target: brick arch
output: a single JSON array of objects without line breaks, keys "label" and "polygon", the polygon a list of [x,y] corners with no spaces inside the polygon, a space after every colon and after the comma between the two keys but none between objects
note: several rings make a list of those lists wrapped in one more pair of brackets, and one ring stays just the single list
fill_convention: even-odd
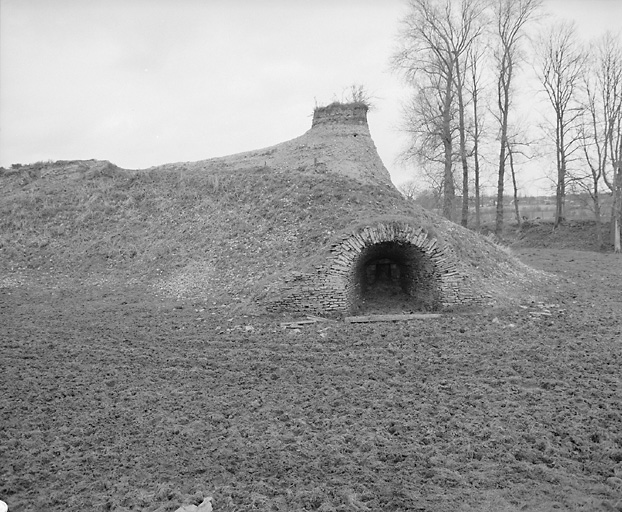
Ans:
[{"label": "brick arch", "polygon": [[417,309],[437,309],[445,305],[455,303],[459,294],[458,285],[461,277],[457,271],[453,256],[449,250],[421,228],[412,226],[406,223],[381,223],[374,226],[368,226],[346,236],[331,248],[331,260],[326,278],[338,297],[335,305],[342,306],[335,308],[351,312],[358,310],[364,300],[366,289],[366,272],[379,261],[390,261],[397,269],[396,282],[411,305]]}]

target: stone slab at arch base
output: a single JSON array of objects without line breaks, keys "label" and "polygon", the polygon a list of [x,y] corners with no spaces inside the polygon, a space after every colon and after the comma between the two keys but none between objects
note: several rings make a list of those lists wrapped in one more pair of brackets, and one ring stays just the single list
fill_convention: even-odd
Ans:
[{"label": "stone slab at arch base", "polygon": [[337,316],[359,313],[365,292],[367,276],[379,261],[395,267],[395,278],[410,303],[410,310],[438,311],[448,307],[478,305],[490,302],[491,296],[474,291],[471,278],[464,270],[451,248],[432,236],[423,228],[404,221],[390,221],[371,224],[344,235],[340,240],[333,243],[325,265],[315,266],[315,272],[294,272],[285,277],[284,286],[280,289],[279,298],[270,302],[267,310],[319,314]]}]

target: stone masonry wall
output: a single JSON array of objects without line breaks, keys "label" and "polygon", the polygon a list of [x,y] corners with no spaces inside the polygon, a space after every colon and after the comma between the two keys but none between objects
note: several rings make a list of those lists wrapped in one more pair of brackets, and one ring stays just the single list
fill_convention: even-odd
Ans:
[{"label": "stone masonry wall", "polygon": [[351,313],[355,311],[357,300],[357,281],[356,271],[357,265],[365,249],[384,242],[390,242],[414,246],[424,255],[431,269],[439,294],[439,307],[485,303],[489,298],[474,291],[469,283],[466,275],[459,270],[459,266],[451,250],[426,233],[422,228],[413,226],[405,222],[389,222],[365,227],[354,233],[346,235],[339,241],[332,245],[329,259],[326,265],[316,267],[313,273],[296,272],[286,276],[278,298],[269,304],[268,309],[272,311],[288,311],[301,313],[338,315]]}]

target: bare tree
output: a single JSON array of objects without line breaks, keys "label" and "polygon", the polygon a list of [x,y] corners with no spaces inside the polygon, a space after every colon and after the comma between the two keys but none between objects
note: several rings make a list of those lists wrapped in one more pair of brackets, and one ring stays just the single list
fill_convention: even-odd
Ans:
[{"label": "bare tree", "polygon": [[556,209],[554,223],[554,228],[564,221],[566,188],[569,160],[572,153],[581,147],[578,143],[579,139],[578,121],[581,115],[580,99],[578,95],[585,63],[585,53],[578,42],[574,25],[562,22],[550,27],[538,45],[539,63],[538,75],[547,95],[555,117],[553,139],[555,144],[557,176],[556,183]]},{"label": "bare tree", "polygon": [[463,2],[461,19],[462,27],[462,34],[458,45],[454,48],[455,64],[455,83],[458,106],[458,127],[459,137],[460,159],[462,166],[462,202],[461,225],[467,228],[469,208],[469,179],[468,156],[466,141],[467,132],[465,121],[465,94],[468,90],[465,86],[465,76],[470,66],[477,66],[477,52],[471,50],[476,40],[482,32],[483,28],[478,22],[483,12],[483,5],[472,0],[470,9],[466,6],[467,2]]},{"label": "bare tree", "polygon": [[[603,240],[601,210],[601,195],[600,188],[608,161],[608,148],[605,123],[601,120],[601,107],[599,102],[598,85],[598,77],[593,68],[586,67],[583,75],[584,89],[584,103],[580,128],[581,147],[590,172],[588,176],[582,173],[576,174],[571,178],[574,185],[588,193],[592,201],[598,247],[603,247]],[[594,54],[594,47],[590,52]]]},{"label": "bare tree", "polygon": [[[480,105],[479,98],[481,87],[481,70],[479,64],[484,54],[484,48],[473,45],[468,51],[467,56],[470,71],[468,86],[471,97],[473,121],[472,135],[473,147],[472,153],[474,161],[474,183],[475,205],[475,215],[476,229],[480,229],[481,224],[480,211],[481,198],[480,173],[480,141],[482,129],[481,122],[481,118],[479,109]],[[463,205],[463,218],[465,214],[465,209]]]},{"label": "bare tree", "polygon": [[498,117],[500,128],[500,142],[495,233],[500,236],[503,229],[503,200],[505,175],[506,153],[508,145],[508,122],[511,104],[512,86],[516,66],[520,60],[519,52],[521,40],[524,34],[524,27],[528,22],[535,15],[543,0],[494,0],[494,12],[497,42],[494,52],[497,70],[497,95]]},{"label": "bare tree", "polygon": [[401,184],[398,189],[406,199],[414,200],[421,191],[421,188],[416,180],[411,180]]},{"label": "bare tree", "polygon": [[599,192],[598,185],[601,179],[612,194],[611,237],[615,252],[620,252],[620,230],[622,226],[622,44],[619,36],[608,33],[590,47],[590,60],[592,67],[585,73],[585,101],[587,122],[583,123],[582,131],[583,149],[592,177],[590,192],[594,201],[595,211],[600,212],[598,197]]},{"label": "bare tree", "polygon": [[598,52],[598,67],[597,76],[600,83],[600,88],[603,119],[605,123],[605,137],[607,142],[610,165],[603,173],[603,180],[611,192],[613,197],[611,217],[611,238],[616,253],[622,252],[620,233],[622,229],[622,46],[619,33],[616,37],[611,33],[606,33],[597,46]]},{"label": "bare tree", "polygon": [[[393,63],[395,68],[405,72],[407,80],[416,85],[417,96],[424,108],[415,107],[411,112],[419,114],[416,125],[427,125],[430,129],[427,136],[417,128],[419,138],[415,140],[420,146],[434,147],[443,146],[443,215],[451,220],[453,216],[455,189],[453,170],[454,148],[454,128],[453,115],[458,101],[458,129],[460,134],[460,151],[464,174],[468,177],[468,167],[464,134],[463,59],[469,47],[482,30],[477,21],[483,10],[482,0],[411,0],[409,14],[404,18],[401,39],[404,47],[394,56]],[[468,195],[468,182],[464,192]]]},{"label": "bare tree", "polygon": [[464,78],[464,74],[466,74],[466,62],[463,70],[463,66],[459,59],[456,58],[456,68],[455,77],[456,95],[458,103],[458,118],[459,124],[458,128],[459,138],[459,147],[460,159],[462,166],[462,198],[461,225],[467,227],[468,222],[469,200],[469,177],[468,158],[466,146],[465,109],[464,92],[465,92],[463,84]]},{"label": "bare tree", "polygon": [[435,77],[428,76],[425,83],[420,82],[416,85],[416,89],[409,102],[404,105],[402,115],[404,119],[402,129],[409,134],[409,143],[402,153],[401,158],[404,162],[413,160],[420,164],[435,182],[440,181],[443,189],[443,172],[440,173],[440,180],[435,175],[434,168],[443,166],[445,162],[445,145],[443,135],[444,128],[443,117],[447,114],[450,120],[450,125],[454,130],[455,109],[451,109],[448,113],[443,112],[444,96],[444,89],[439,89],[438,83],[430,80]]},{"label": "bare tree", "polygon": [[416,203],[425,208],[432,209],[437,209],[440,205],[440,194],[438,189],[430,188],[426,187],[417,180],[411,180],[400,185],[398,189],[406,198]]}]

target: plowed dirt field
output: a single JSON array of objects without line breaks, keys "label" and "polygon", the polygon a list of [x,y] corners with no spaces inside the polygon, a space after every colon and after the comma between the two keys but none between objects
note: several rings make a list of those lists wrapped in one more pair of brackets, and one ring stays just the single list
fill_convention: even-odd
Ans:
[{"label": "plowed dirt field", "polygon": [[55,285],[53,278],[0,289],[0,498],[9,505],[9,512],[46,511],[173,511],[185,503],[197,503],[211,495],[215,512],[312,510],[331,511],[622,511],[622,257],[597,252],[522,248],[516,252],[524,262],[560,276],[555,283],[514,309],[492,309],[407,322],[360,324],[326,321],[291,330],[279,327],[280,318],[253,317],[231,318],[221,309],[209,309],[205,304],[165,301],[142,288]]}]

